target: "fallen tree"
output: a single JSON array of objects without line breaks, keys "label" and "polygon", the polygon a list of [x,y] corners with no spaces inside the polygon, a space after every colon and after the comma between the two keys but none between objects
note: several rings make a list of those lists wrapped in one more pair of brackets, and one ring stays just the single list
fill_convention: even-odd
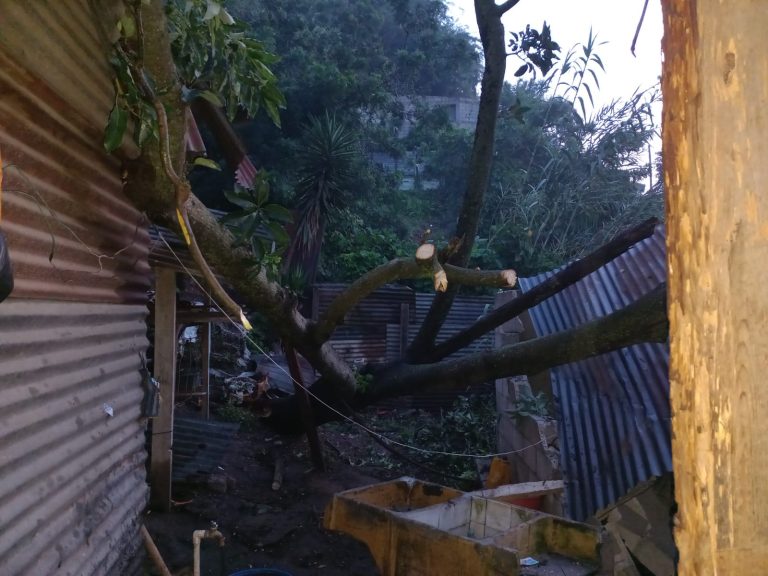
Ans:
[{"label": "fallen tree", "polygon": [[[506,54],[501,16],[517,4],[517,0],[497,4],[492,0],[474,0],[486,62],[479,116],[471,160],[469,181],[452,249],[438,250],[430,243],[415,248],[414,257],[394,260],[365,274],[340,295],[316,322],[300,314],[296,296],[253,263],[253,254],[236,241],[231,234],[191,192],[183,177],[185,113],[186,106],[172,56],[162,0],[135,3],[134,8],[138,31],[138,60],[134,63],[136,75],[149,74],[156,88],[145,93],[168,128],[160,131],[160,146],[147,144],[141,157],[128,163],[127,195],[154,222],[174,229],[182,237],[190,233],[200,252],[200,267],[211,265],[234,288],[246,309],[255,310],[265,317],[282,340],[305,357],[321,375],[312,392],[336,410],[349,412],[382,398],[440,387],[463,386],[504,376],[527,374],[645,341],[664,341],[667,336],[664,285],[625,309],[569,331],[480,354],[469,355],[458,360],[445,360],[448,355],[594,270],[652,233],[654,222],[648,222],[560,272],[544,285],[489,315],[448,342],[435,347],[435,339],[459,285],[513,287],[517,278],[512,270],[482,271],[467,268],[489,177],[498,104],[504,76]],[[439,296],[405,359],[391,365],[369,370],[365,387],[358,385],[358,374],[328,342],[342,319],[361,299],[386,282],[424,277],[432,279]],[[298,406],[292,399],[271,406],[272,418],[288,429],[299,426]],[[338,416],[317,401],[313,404],[317,423]],[[180,199],[180,178],[185,197]]]}]

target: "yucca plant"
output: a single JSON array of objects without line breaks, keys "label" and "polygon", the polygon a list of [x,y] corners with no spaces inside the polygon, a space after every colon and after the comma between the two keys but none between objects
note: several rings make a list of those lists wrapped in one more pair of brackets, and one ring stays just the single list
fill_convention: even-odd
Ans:
[{"label": "yucca plant", "polygon": [[342,204],[349,191],[349,180],[352,164],[359,150],[356,134],[333,116],[326,112],[322,117],[311,117],[302,137],[302,147],[298,156],[297,208],[299,212],[296,227],[286,259],[287,270],[300,266],[304,271],[307,282],[311,285],[314,281],[328,215],[333,208]]}]

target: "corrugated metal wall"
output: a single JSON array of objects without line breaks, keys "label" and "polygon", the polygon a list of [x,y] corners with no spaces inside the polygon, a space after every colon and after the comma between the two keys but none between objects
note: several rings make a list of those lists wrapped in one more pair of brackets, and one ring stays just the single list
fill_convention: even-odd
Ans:
[{"label": "corrugated metal wall", "polygon": [[[124,562],[136,551],[137,520],[146,502],[144,434],[140,414],[142,391],[138,381],[139,353],[146,348],[146,307],[139,305],[119,305],[9,299],[0,306],[0,526],[0,573],[7,575],[34,574],[78,576],[109,573],[116,563]],[[106,414],[104,404],[111,406],[114,416]]]},{"label": "corrugated metal wall", "polygon": [[[148,236],[141,216],[122,195],[120,162],[102,151],[103,131],[113,98],[106,31],[112,30],[122,4],[108,0],[54,2],[2,0],[0,4],[0,145],[3,157],[2,228],[7,234],[17,283],[12,298],[0,304],[0,575],[83,575],[128,574],[139,546],[138,523],[147,498],[144,464],[144,424],[140,417],[139,353],[146,349],[146,302],[149,285]],[[113,417],[106,414],[104,404],[112,407]]]},{"label": "corrugated metal wall", "polygon": [[[583,519],[615,501],[641,482],[671,470],[670,418],[668,369],[669,353],[667,344],[642,344],[552,369],[551,376],[559,413],[561,458],[567,489],[567,508],[572,518]],[[659,228],[653,236],[639,243],[627,252],[577,283],[530,310],[530,315],[538,335],[542,336],[571,328],[624,307],[666,280],[666,261],[663,229]],[[521,287],[527,291],[554,273],[550,272],[531,278],[520,278]]]},{"label": "corrugated metal wall", "polygon": [[[370,362],[379,363],[396,360],[400,357],[401,339],[401,305],[408,305],[407,342],[413,340],[434,299],[434,293],[414,293],[409,287],[389,285],[375,291],[349,312],[344,322],[334,333],[330,341],[335,349],[349,362],[356,363]],[[444,341],[475,322],[479,317],[493,307],[494,295],[484,296],[465,296],[457,297],[438,336],[438,342]],[[460,394],[471,390],[440,391],[385,401],[381,405],[390,406],[407,406],[428,409],[434,409],[450,406]],[[347,288],[345,284],[326,283],[313,286],[313,318],[326,309],[337,295]],[[492,332],[450,357],[456,357],[493,348],[494,336]],[[491,391],[490,384],[472,387],[471,391]]]},{"label": "corrugated metal wall", "polygon": [[[415,294],[409,287],[391,285],[377,289],[351,310],[347,315],[343,323],[334,333],[330,341],[333,346],[348,362],[355,363],[367,362],[382,363],[388,359],[387,341],[388,326],[395,326],[394,332],[399,334],[401,307],[404,304],[408,306],[410,319],[415,315]],[[313,286],[313,318],[317,318],[347,286],[343,284],[326,283]],[[396,350],[399,350],[399,340],[397,340]]]}]

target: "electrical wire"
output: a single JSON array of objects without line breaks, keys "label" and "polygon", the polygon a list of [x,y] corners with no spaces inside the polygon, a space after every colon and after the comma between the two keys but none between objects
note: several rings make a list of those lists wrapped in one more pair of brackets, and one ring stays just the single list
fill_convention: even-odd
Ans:
[{"label": "electrical wire", "polygon": [[515,450],[485,454],[474,454],[444,451],[427,449],[401,442],[390,438],[368,427],[338,410],[313,393],[310,388],[298,382],[248,335],[248,331],[230,317],[227,313],[212,297],[206,289],[183,262],[167,241],[158,227],[154,226],[157,235],[176,260],[181,267],[213,305],[261,354],[267,358],[292,381],[293,385],[301,388],[317,402],[347,422],[359,428],[368,434],[385,442],[398,447],[428,455],[436,455],[466,458],[485,459],[510,455],[522,452],[544,443],[544,439]]}]

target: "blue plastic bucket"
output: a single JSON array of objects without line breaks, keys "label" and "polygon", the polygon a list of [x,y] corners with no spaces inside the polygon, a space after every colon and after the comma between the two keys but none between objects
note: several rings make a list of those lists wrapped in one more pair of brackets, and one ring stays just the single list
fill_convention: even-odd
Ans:
[{"label": "blue plastic bucket", "polygon": [[268,568],[261,568],[257,569],[247,569],[238,571],[234,573],[230,574],[230,576],[292,576],[290,573],[280,570]]}]

